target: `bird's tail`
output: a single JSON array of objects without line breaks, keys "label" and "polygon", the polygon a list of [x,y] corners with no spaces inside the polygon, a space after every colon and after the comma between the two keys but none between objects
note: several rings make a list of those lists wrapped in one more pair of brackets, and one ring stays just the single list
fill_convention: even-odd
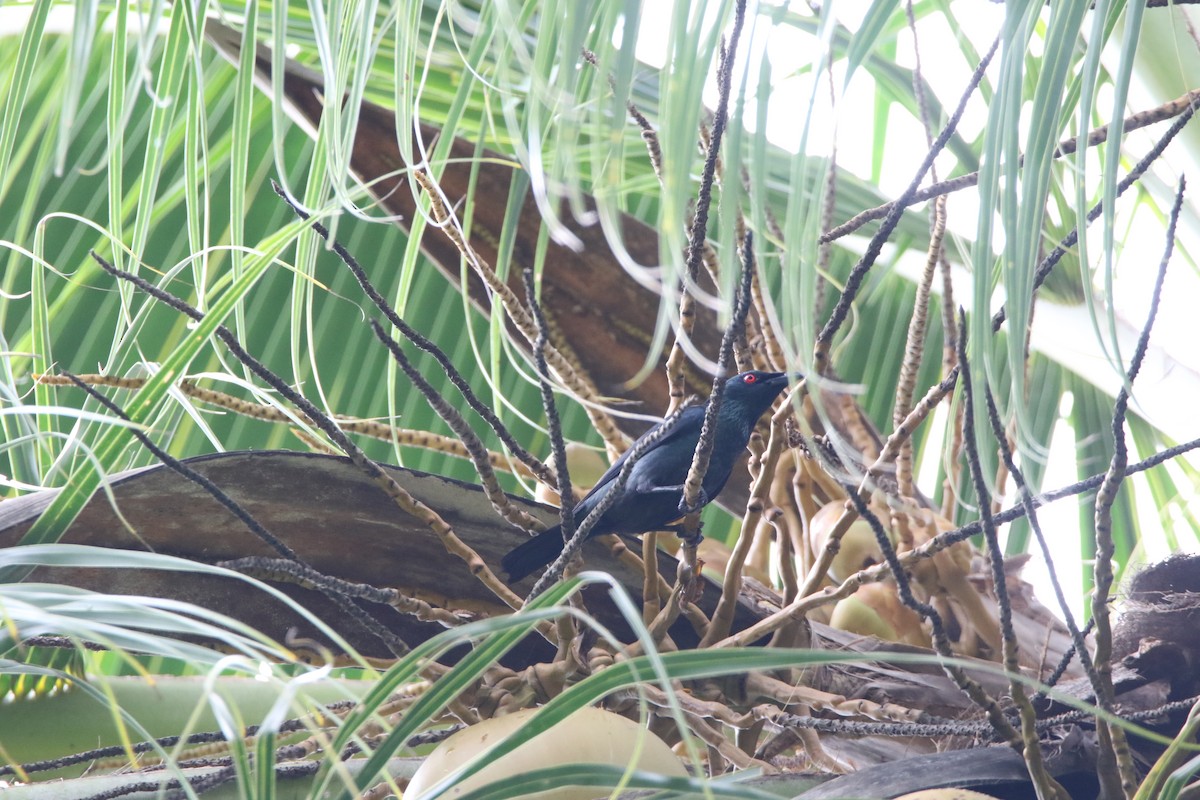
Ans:
[{"label": "bird's tail", "polygon": [[502,560],[502,565],[509,577],[510,582],[519,581],[536,570],[549,564],[562,552],[564,545],[560,527],[555,525],[518,546],[505,555]]}]

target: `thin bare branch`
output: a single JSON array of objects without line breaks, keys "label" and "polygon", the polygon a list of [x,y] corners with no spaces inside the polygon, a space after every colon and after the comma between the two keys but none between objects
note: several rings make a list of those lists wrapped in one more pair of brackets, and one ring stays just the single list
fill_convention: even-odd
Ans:
[{"label": "thin bare branch", "polygon": [[527,301],[539,332],[534,345],[534,359],[538,370],[540,391],[556,466],[557,480],[557,490],[560,500],[560,511],[561,529],[564,541],[569,541],[574,532],[575,522],[574,508],[575,500],[567,463],[566,446],[550,380],[550,375],[545,353],[548,345],[549,331],[546,319],[537,301],[532,268],[527,268],[523,275]]},{"label": "thin bare branch", "polygon": [[504,444],[514,455],[545,483],[553,485],[555,479],[548,467],[519,444],[506,427],[488,406],[479,400],[470,386],[443,351],[426,337],[408,325],[373,285],[365,271],[349,251],[339,242],[332,238],[328,230],[318,221],[314,220],[290,199],[282,188],[273,182],[274,190],[292,209],[299,218],[310,221],[315,232],[323,238],[353,275],[362,290],[394,327],[415,345],[435,358],[453,385],[460,391],[470,407],[489,425]]},{"label": "thin bare branch", "polygon": [[[836,587],[830,587],[820,592],[803,593],[794,602],[755,624],[715,644],[714,647],[748,646],[817,608],[834,603],[852,594],[860,585],[885,579],[890,573],[889,564],[876,564],[852,575]],[[900,562],[906,569],[980,533],[982,524],[977,520],[950,531],[940,534],[914,549],[900,554]],[[1144,460],[1128,467],[1125,472],[1126,476],[1147,470],[1192,451],[1200,450],[1200,437],[1163,450]],[[1033,507],[1039,508],[1053,501],[1082,494],[1100,486],[1104,478],[1102,473],[1061,488],[1043,493],[1033,498]],[[1007,523],[1025,516],[1025,508],[1018,504],[993,516],[995,524]]]},{"label": "thin bare branch", "polygon": [[909,185],[886,216],[879,229],[872,238],[864,253],[849,275],[837,304],[829,320],[819,334],[814,350],[814,371],[822,375],[827,373],[829,366],[829,352],[834,336],[846,318],[869,269],[873,266],[886,242],[899,222],[909,198],[916,193],[930,166],[952,136],[963,113],[967,102],[981,81],[992,58],[997,50],[1000,40],[998,36],[975,70],[954,112],[928,152]]},{"label": "thin bare branch", "polygon": [[[225,326],[219,324],[213,332],[238,360],[300,410],[349,457],[352,462],[400,508],[425,523],[441,540],[449,552],[463,560],[474,575],[498,597],[513,608],[520,608],[520,598],[495,576],[483,560],[455,534],[452,527],[434,510],[401,487],[396,480],[362,452],[332,420],[307,399],[247,352]],[[93,251],[92,256],[106,272],[132,284],[156,300],[197,321],[204,320],[204,314],[177,297],[138,276],[112,266]]]},{"label": "thin bare branch", "polygon": [[728,42],[723,44],[717,69],[718,99],[701,175],[694,215],[690,227],[680,301],[680,319],[675,343],[666,363],[671,412],[680,406],[686,393],[684,372],[686,359],[681,342],[690,336],[695,318],[695,300],[691,290],[698,278],[707,242],[707,227],[720,149],[728,119],[730,97],[732,90],[732,72],[746,12],[746,0],[739,0],[735,3],[733,26]]},{"label": "thin bare branch", "polygon": [[[413,172],[414,178],[427,194],[433,218],[502,305],[506,314],[531,346],[537,339],[538,331],[528,311],[519,300],[515,293],[478,254],[466,239],[458,219],[445,200],[444,193],[428,172],[418,169]],[[547,348],[547,361],[563,384],[579,397],[592,425],[611,448],[618,452],[624,450],[628,440],[608,414],[602,410],[598,393],[585,373],[578,371],[570,361],[555,349]],[[548,484],[553,485],[554,481],[549,479]]]},{"label": "thin bare branch", "polygon": [[[977,171],[929,186],[907,197],[862,212],[841,225],[822,234],[818,242],[829,242],[848,235],[868,223],[886,217],[896,205],[910,206],[933,198],[976,186],[979,176]],[[1129,132],[1191,111],[1200,99],[1200,89],[1195,89],[1156,108],[1134,114],[1123,121],[1123,132]],[[1088,133],[1087,139],[1088,147],[1104,142],[1108,136],[1108,126],[1102,126]],[[1078,146],[1078,137],[1062,141],[1056,151],[1056,156],[1065,156],[1074,153]]]},{"label": "thin bare branch", "polygon": [[[964,440],[966,457],[977,500],[992,576],[992,588],[997,600],[1001,633],[1001,646],[1004,668],[1009,677],[1010,694],[1017,707],[1021,724],[1021,740],[1012,743],[1025,760],[1026,768],[1040,800],[1069,800],[1066,792],[1048,773],[1043,760],[1036,728],[1036,713],[1020,680],[1019,648],[1013,625],[1011,604],[1004,567],[1004,559],[992,513],[992,500],[980,462],[974,426],[974,401],[969,362],[966,355],[966,336],[959,336],[958,366],[961,371],[964,402]],[[959,330],[966,331],[965,313],[960,309]]]},{"label": "thin bare branch", "polygon": [[443,397],[437,391],[412,363],[398,343],[388,333],[381,323],[373,319],[369,322],[373,332],[389,351],[394,360],[426,399],[429,405],[450,428],[462,443],[467,451],[479,477],[486,496],[497,514],[519,530],[544,530],[544,525],[526,512],[513,505],[500,485],[488,458],[487,450],[478,436],[471,428],[460,412]]},{"label": "thin bare branch", "polygon": [[[1115,699],[1112,677],[1112,636],[1109,602],[1114,576],[1113,559],[1115,548],[1112,532],[1112,509],[1127,472],[1128,456],[1124,428],[1130,390],[1142,364],[1156,317],[1166,272],[1174,247],[1176,228],[1182,206],[1186,183],[1181,177],[1168,222],[1164,252],[1157,273],[1146,322],[1139,337],[1123,386],[1116,399],[1111,426],[1114,454],[1096,497],[1095,510],[1095,552],[1092,614],[1096,624],[1095,664],[1099,680],[1097,699],[1102,708],[1111,712]],[[1100,749],[1097,759],[1097,773],[1103,787],[1109,794],[1119,789],[1127,797],[1132,797],[1139,782],[1123,729],[1098,718],[1097,730]],[[1120,777],[1120,787],[1113,786],[1113,766]]]}]

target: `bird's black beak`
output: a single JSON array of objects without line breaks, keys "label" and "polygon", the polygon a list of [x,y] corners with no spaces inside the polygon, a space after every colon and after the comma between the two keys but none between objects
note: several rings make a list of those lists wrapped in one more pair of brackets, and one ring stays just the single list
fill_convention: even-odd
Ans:
[{"label": "bird's black beak", "polygon": [[793,385],[804,380],[805,374],[798,372],[791,373],[780,373],[778,377],[772,380],[778,382],[781,387],[781,391],[785,390],[788,386]]}]

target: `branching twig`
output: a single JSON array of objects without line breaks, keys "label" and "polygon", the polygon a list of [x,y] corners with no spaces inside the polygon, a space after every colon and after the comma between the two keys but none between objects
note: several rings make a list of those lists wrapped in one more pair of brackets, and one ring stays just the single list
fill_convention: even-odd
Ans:
[{"label": "branching twig", "polygon": [[[1009,678],[1010,694],[1018,709],[1021,723],[1021,741],[1011,743],[1022,755],[1039,799],[1068,798],[1064,789],[1050,776],[1045,767],[1035,726],[1036,713],[1020,680],[1019,648],[1013,626],[1011,605],[1004,568],[1004,559],[992,513],[992,501],[979,458],[978,443],[975,433],[973,408],[974,402],[969,362],[966,355],[966,335],[960,335],[958,342],[958,365],[963,377],[964,412],[963,416],[965,453],[980,512],[999,615],[1003,663]],[[959,311],[959,331],[966,331],[965,312]]]},{"label": "branching twig", "polygon": [[[1045,685],[1051,687],[1056,686],[1077,654],[1082,653],[1086,654],[1090,666],[1092,662],[1085,643],[1084,648],[1080,649],[1073,643],[1062,656],[1059,663],[1048,677],[1044,681]],[[1080,632],[1080,639],[1085,641],[1093,629],[1095,620],[1090,618]],[[1046,696],[1045,691],[1041,690],[1035,695],[1035,700]],[[1085,669],[1091,670],[1094,668],[1089,666]]]},{"label": "branching twig", "polygon": [[[33,774],[62,769],[70,766],[109,759],[148,754],[182,745],[187,747],[224,743],[230,741],[223,731],[196,732],[185,736],[169,736],[143,741],[98,748],[52,759],[16,765],[0,764],[0,775]],[[407,746],[414,747],[439,742],[463,726],[451,726],[447,729],[437,729],[416,734],[407,741]],[[281,722],[275,732],[281,734],[298,733],[314,728],[314,719],[292,718]],[[343,704],[331,704],[322,708],[322,713],[334,717],[341,717],[348,706],[338,708]],[[259,726],[249,725],[242,734],[246,737],[253,737],[259,733]],[[156,790],[160,783],[156,780],[153,785]],[[278,750],[282,753],[287,752],[286,747]],[[313,767],[320,766],[314,761]]]},{"label": "branching twig", "polygon": [[[453,211],[447,204],[444,194],[431,175],[422,169],[417,169],[412,172],[414,178],[427,194],[433,218],[443,232],[460,251],[468,263],[496,297],[517,329],[531,345],[537,340],[538,332],[529,312],[520,302],[516,294],[477,253],[467,240]],[[601,409],[598,393],[585,373],[577,370],[570,360],[553,348],[546,348],[547,361],[563,383],[580,398],[593,426],[610,447],[620,451],[624,449],[627,438],[616,426],[611,417]],[[547,480],[547,485],[554,485],[554,480]]]},{"label": "branching twig", "polygon": [[742,588],[742,571],[753,540],[752,535],[760,520],[769,497],[769,491],[774,481],[776,467],[787,438],[784,422],[793,409],[790,403],[786,400],[771,417],[770,434],[766,449],[757,459],[757,473],[754,477],[749,500],[740,528],[740,533],[726,565],[721,595],[708,630],[701,642],[701,647],[706,647],[728,636],[733,621],[737,600]]},{"label": "branching twig", "polygon": [[395,589],[377,587],[369,584],[346,581],[336,577],[322,573],[303,563],[292,560],[255,557],[247,557],[219,562],[218,566],[245,574],[274,581],[284,581],[322,592],[393,607],[398,611],[424,621],[435,622],[447,627],[454,627],[474,620],[477,615],[438,607],[418,598],[407,596]]},{"label": "branching twig", "polygon": [[729,362],[732,356],[733,343],[738,334],[744,327],[750,304],[750,285],[754,270],[753,243],[753,232],[747,231],[742,246],[742,271],[731,320],[723,335],[718,358],[717,371],[706,409],[698,442],[684,486],[681,512],[689,512],[698,507],[704,478],[710,461],[718,417],[722,403]]},{"label": "branching twig", "polygon": [[[1067,497],[1076,496],[1100,487],[1104,480],[1105,474],[1097,474],[1085,479],[1035,496],[1032,500],[1033,508],[1039,508],[1050,503]],[[1161,451],[1141,461],[1129,466],[1125,471],[1126,476],[1145,471],[1191,451],[1200,449],[1200,437]],[[944,540],[946,546],[963,541],[981,533],[981,524],[977,520],[938,536],[937,540]],[[1019,504],[994,515],[994,521],[998,524],[1006,523],[1025,516],[1025,508]]]},{"label": "branching twig", "polygon": [[[466,459],[471,457],[462,441],[454,437],[417,429],[399,428],[376,420],[337,415],[332,416],[344,432],[358,434],[398,445],[424,449]],[[298,420],[311,425],[311,421],[298,411],[286,411],[274,406],[247,401],[226,393],[197,386],[190,380],[184,379],[176,386],[184,395],[209,405],[225,409],[242,416],[275,423],[293,424]],[[75,375],[81,381],[91,386],[106,386],[135,390],[145,385],[147,379],[141,378],[92,374]],[[521,460],[513,460],[501,452],[488,450],[487,458],[493,468],[527,478],[538,478]],[[48,385],[75,385],[66,375],[36,374],[32,376],[36,382]],[[297,431],[293,431],[314,450],[329,451],[328,446],[316,439],[307,439]]]},{"label": "branching twig", "polygon": [[[1112,561],[1115,549],[1112,533],[1112,508],[1125,477],[1128,458],[1124,428],[1130,390],[1142,364],[1156,317],[1167,267],[1173,251],[1176,228],[1182,205],[1186,182],[1181,177],[1168,222],[1164,252],[1156,277],[1146,322],[1142,330],[1126,376],[1126,381],[1116,399],[1111,426],[1114,450],[1112,461],[1097,494],[1095,506],[1095,537],[1094,587],[1091,611],[1096,622],[1096,646],[1095,659],[1099,682],[1097,700],[1103,709],[1111,711],[1115,700],[1112,679],[1112,634],[1108,603],[1114,576]],[[1137,787],[1137,775],[1123,730],[1098,718],[1097,730],[1100,747],[1097,768],[1102,787],[1110,794],[1118,789],[1127,797],[1132,797]],[[1114,765],[1120,777],[1120,787],[1115,786],[1111,777]]]},{"label": "branching twig", "polygon": [[[150,453],[168,468],[190,481],[198,485],[246,526],[253,534],[286,559],[302,568],[309,568],[293,549],[268,530],[219,487],[210,480],[157,446],[149,436],[135,427],[130,431]],[[404,641],[366,610],[358,606],[351,597],[332,588],[320,588],[321,592],[344,612],[381,641],[399,658],[411,649]],[[78,387],[118,417],[126,421],[131,419],[120,406],[71,373],[64,371],[64,375]]]},{"label": "branching twig", "polygon": [[728,42],[722,48],[717,72],[718,98],[710,137],[700,180],[700,184],[686,252],[684,280],[680,301],[680,320],[675,342],[667,361],[667,374],[671,411],[678,408],[686,393],[684,375],[684,355],[682,341],[690,337],[695,315],[695,301],[691,291],[698,278],[706,244],[708,219],[720,148],[728,119],[729,100],[732,89],[732,71],[746,11],[746,0],[736,0],[732,32]]},{"label": "branching twig", "polygon": [[[837,734],[860,736],[933,737],[959,736],[964,737],[980,737],[989,733],[990,727],[986,721],[962,720],[951,720],[920,722],[902,721],[888,722],[861,721],[802,716],[784,712],[772,706],[759,706],[754,711],[784,730],[791,728],[810,729]],[[1124,718],[1132,722],[1160,719],[1165,715],[1187,710],[1200,702],[1200,698],[1194,697],[1164,704],[1156,708],[1125,714]],[[1094,716],[1085,710],[1073,710],[1066,713],[1038,721],[1036,727],[1041,734],[1057,728],[1090,719]]]},{"label": "branching twig", "polygon": [[[1186,95],[1193,101],[1185,107],[1176,120],[1151,149],[1117,185],[1115,197],[1120,197],[1136,182],[1162,153],[1168,145],[1190,120],[1200,104],[1200,89]],[[1033,292],[1037,291],[1060,260],[1077,243],[1080,227],[1076,226],[1051,253],[1046,256],[1035,270]],[[1006,306],[1002,306],[992,318],[992,331],[998,331],[1006,317]],[[1103,209],[1103,201],[1099,201],[1089,211],[1086,217],[1085,227],[1099,217]]]},{"label": "branching twig", "polygon": [[[867,223],[886,217],[896,205],[910,206],[937,197],[978,185],[978,171],[929,186],[907,197],[862,212],[841,225],[822,234],[818,242],[832,241],[850,234]],[[1123,121],[1123,132],[1129,132],[1185,113],[1191,114],[1200,98],[1200,89],[1195,89],[1178,98],[1155,108],[1132,115]],[[1090,147],[1108,139],[1108,126],[1102,126],[1088,133],[1087,142]],[[1078,137],[1061,142],[1055,155],[1064,156],[1074,153],[1078,145]]]},{"label": "branching twig", "polygon": [[[884,563],[861,570],[848,578],[836,587],[831,587],[819,593],[803,593],[792,603],[751,626],[717,643],[713,647],[747,646],[819,607],[834,603],[854,593],[859,586],[885,579],[891,572],[889,565]],[[981,533],[981,523],[977,520],[950,531],[940,534],[914,549],[900,554],[900,562],[906,568]],[[1033,507],[1039,508],[1053,501],[1078,495],[1097,488],[1102,483],[1104,475],[1100,474],[1055,490],[1045,492],[1033,498]],[[1200,450],[1200,438],[1166,449],[1127,468],[1124,474],[1129,475],[1144,471],[1191,451]],[[993,515],[995,524],[1007,523],[1025,516],[1024,506],[1018,505]]]},{"label": "branching twig", "polygon": [[952,136],[963,113],[967,102],[982,79],[1000,41],[998,36],[975,70],[954,112],[928,152],[909,185],[887,214],[879,229],[872,238],[864,253],[849,275],[839,299],[829,320],[818,335],[814,351],[814,371],[821,375],[827,374],[830,347],[834,336],[846,318],[867,273],[878,257],[884,244],[890,237],[901,217],[910,197],[914,195],[933,161]]},{"label": "branching twig", "polygon": [[429,405],[450,428],[464,445],[480,479],[485,495],[498,515],[520,530],[544,530],[542,522],[512,504],[500,484],[488,458],[487,450],[478,436],[459,412],[445,399],[437,391],[411,362],[400,346],[377,320],[372,319],[370,323],[373,333],[387,348],[396,362],[426,399]]},{"label": "branching twig", "polygon": [[[946,226],[946,210],[944,198],[938,198],[934,205],[930,240],[925,268],[917,287],[912,318],[908,327],[905,352],[897,385],[893,414],[893,424],[899,424],[911,410],[912,396],[924,350],[930,295],[934,274],[942,253],[942,241]],[[896,476],[900,494],[907,496],[913,496],[912,459],[911,442],[907,442],[898,453],[896,461]]]},{"label": "branching twig", "polygon": [[545,356],[549,335],[546,319],[536,299],[533,270],[527,267],[523,275],[527,301],[539,333],[534,345],[534,357],[539,377],[539,383],[543,406],[547,417],[547,425],[556,467],[557,489],[560,499],[560,520],[564,542],[569,541],[574,533],[575,523],[574,507],[575,501],[567,463],[566,446],[550,380],[549,369]]},{"label": "branching twig", "polygon": [[[886,466],[892,463],[904,442],[908,441],[916,429],[941,400],[953,390],[958,378],[958,371],[955,367],[941,382],[930,389],[925,396],[901,423],[897,425],[885,444],[879,456],[867,470],[855,492],[865,503],[876,483]],[[840,542],[857,515],[847,508],[836,521],[826,537],[825,545],[810,568],[798,595],[802,598],[811,595],[823,581],[837,553]]]},{"label": "branching twig", "polygon": [[[760,350],[769,348],[772,341],[778,352],[779,346],[769,325],[758,277],[757,260],[751,263],[752,271],[750,294],[753,308],[758,315],[758,325],[749,314],[743,328],[734,339],[733,352],[737,373],[755,369],[775,369],[767,364],[767,355]],[[720,285],[719,256],[711,244],[706,241],[703,261],[715,285]],[[736,241],[744,241],[747,229],[745,214],[738,206],[735,210],[734,235]],[[718,153],[716,176],[717,183],[723,190],[725,183],[723,160]],[[706,126],[701,124],[701,142],[707,148],[710,134]],[[763,347],[752,352],[750,346],[751,335],[762,340]],[[779,372],[785,368],[780,365]],[[749,180],[747,175],[744,180]]]},{"label": "branching twig", "polygon": [[[1016,464],[990,387],[985,386],[985,397],[987,404],[988,416],[994,438],[998,443],[1001,456],[1018,489],[1021,505],[1042,551],[1051,583],[1073,643],[1070,652],[1078,654],[1081,663],[1093,686],[1093,691],[1098,693],[1098,677],[1095,672],[1094,664],[1084,638],[1084,634],[1078,626],[1057,576],[1056,568],[1033,504],[1033,497],[1022,471]],[[1089,630],[1094,622],[1090,620],[1088,624]],[[1063,669],[1068,661],[1064,660]]]},{"label": "branching twig", "polygon": [[[944,469],[942,515],[946,519],[953,519],[959,490],[960,462],[957,456],[962,450],[962,407],[949,400],[948,404],[951,415],[947,423],[949,443],[944,452],[948,455]],[[957,339],[959,335],[956,316],[951,266],[944,250],[940,262],[942,282],[942,301],[941,306],[943,327],[942,367],[947,375],[957,364]]]},{"label": "branching twig", "polygon": [[[755,312],[759,322],[760,333],[763,338],[763,350],[770,369],[776,371],[784,371],[787,367],[787,358],[779,339],[779,334],[772,322],[774,317],[769,295],[764,292],[756,270],[752,288],[752,294]],[[774,240],[779,247],[785,245],[785,237],[771,208],[765,206],[761,211],[766,227],[768,240]],[[748,197],[753,197],[749,171],[743,166],[741,179],[743,187]]]},{"label": "branching twig", "polygon": [[[905,353],[898,380],[893,412],[893,422],[898,425],[911,410],[912,396],[924,348],[931,289],[936,267],[946,258],[942,243],[947,223],[947,204],[943,195],[935,200],[930,216],[930,238],[925,269],[917,288],[913,315],[908,328]],[[932,147],[934,124],[928,105],[923,77],[918,33],[912,0],[905,2],[905,13],[913,43],[914,62],[913,75],[913,88],[928,147]],[[896,458],[896,479],[900,493],[905,496],[914,496],[912,469],[912,444],[910,439],[903,444]],[[907,520],[903,515],[893,514],[902,541],[907,529]],[[936,164],[931,164],[929,170],[930,180],[936,183],[938,179]],[[953,363],[943,362],[944,374],[949,374],[953,367]],[[833,243],[824,243],[823,247],[830,247]]]},{"label": "branching twig", "polygon": [[657,178],[661,184],[663,179],[662,172],[662,164],[663,156],[657,133],[649,121],[631,100],[627,105],[627,111],[634,120],[640,130],[642,139],[647,148],[649,160]]},{"label": "branching twig", "polygon": [[[919,614],[930,623],[934,650],[945,659],[955,659],[950,640],[940,614],[929,604],[921,601],[913,594],[910,582],[899,557],[881,522],[855,488],[845,484],[845,490],[860,517],[870,525],[897,588],[898,594],[903,604]],[[1013,745],[1019,742],[1018,734],[1009,722],[998,702],[988,694],[978,682],[972,678],[958,665],[946,661],[941,664],[944,671],[968,697],[985,711],[989,721],[999,737]]]},{"label": "branching twig", "polygon": [[[378,486],[402,510],[427,524],[442,541],[447,550],[464,561],[472,573],[499,598],[514,608],[520,608],[520,598],[492,573],[480,557],[455,534],[451,526],[435,511],[399,485],[394,478],[363,453],[327,415],[247,352],[225,326],[217,325],[213,332],[239,361],[301,411],[350,458],[351,462]],[[199,322],[206,316],[179,298],[136,275],[113,267],[93,251],[92,256],[106,272],[132,284],[155,299]]]},{"label": "branching twig", "polygon": [[549,485],[554,485],[553,472],[542,462],[520,445],[493,411],[477,397],[470,386],[441,349],[406,323],[383,296],[374,287],[365,271],[349,251],[335,239],[331,238],[329,231],[318,221],[314,220],[291,200],[279,185],[272,182],[275,191],[293,210],[299,218],[310,221],[314,229],[330,246],[350,271],[364,292],[394,327],[416,346],[431,355],[440,365],[453,385],[460,391],[470,407],[484,419],[508,449],[540,479]]},{"label": "branching twig", "polygon": [[[631,100],[626,102],[627,111],[639,129],[642,138],[647,148],[650,164],[661,186],[663,183],[662,165],[663,159],[661,146],[657,133],[650,122],[635,104]],[[599,69],[599,62],[596,54],[592,51],[585,48],[581,51],[583,59],[593,67]],[[616,81],[610,73],[607,77],[610,87],[616,90]]]}]

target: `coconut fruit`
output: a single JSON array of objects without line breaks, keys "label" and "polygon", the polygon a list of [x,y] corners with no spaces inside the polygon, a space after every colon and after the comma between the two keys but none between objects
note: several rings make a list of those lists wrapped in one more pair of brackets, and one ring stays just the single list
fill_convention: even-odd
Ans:
[{"label": "coconut fruit", "polygon": [[[644,727],[625,717],[600,709],[588,707],[580,710],[449,789],[442,797],[455,798],[480,787],[524,775],[532,770],[575,764],[627,767],[668,776],[685,777],[687,773],[668,745]],[[538,709],[528,709],[486,720],[457,732],[439,745],[419,767],[404,794],[406,800],[420,800],[423,794],[447,777],[484,754],[528,723]],[[540,800],[592,800],[609,795],[604,788],[563,785],[526,796]]]},{"label": "coconut fruit", "polygon": [[[874,533],[869,523],[858,517],[850,526],[839,542],[838,551],[828,571],[829,577],[839,583],[864,568],[882,562],[883,557]],[[815,555],[819,557],[828,540],[829,534],[844,511],[846,505],[841,501],[828,503],[814,514],[809,525],[810,545]]]},{"label": "coconut fruit", "polygon": [[832,627],[861,635],[872,635],[885,640],[928,647],[930,640],[918,614],[903,604],[894,585],[889,582],[880,582],[862,585],[855,594],[838,602],[834,608],[830,623]]},{"label": "coconut fruit", "polygon": [[921,790],[903,795],[893,800],[997,800],[993,796],[970,790],[959,788],[939,788]]},{"label": "coconut fruit", "polygon": [[895,629],[888,623],[870,606],[854,594],[841,600],[834,606],[829,623],[833,628],[864,636],[872,636],[889,641],[895,641],[897,637]]}]

